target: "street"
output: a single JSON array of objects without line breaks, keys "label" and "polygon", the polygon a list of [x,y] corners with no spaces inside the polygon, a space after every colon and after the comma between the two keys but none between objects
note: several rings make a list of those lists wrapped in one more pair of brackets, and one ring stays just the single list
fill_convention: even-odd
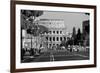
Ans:
[{"label": "street", "polygon": [[23,63],[36,62],[48,62],[61,61],[75,60],[88,60],[89,58],[89,52],[82,52],[84,51],[78,52],[71,52],[64,50],[49,50],[49,51],[42,53],[39,55],[35,57],[30,56],[25,58],[22,62]]}]

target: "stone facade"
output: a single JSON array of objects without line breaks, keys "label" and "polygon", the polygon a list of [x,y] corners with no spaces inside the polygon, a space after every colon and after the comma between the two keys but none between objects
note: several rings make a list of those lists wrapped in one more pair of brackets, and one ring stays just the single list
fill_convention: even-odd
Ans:
[{"label": "stone facade", "polygon": [[47,29],[48,27],[49,32],[47,33],[45,33],[41,35],[35,37],[29,34],[28,35],[26,31],[25,33],[25,30],[21,32],[23,33],[22,37],[25,37],[22,39],[23,47],[23,48],[28,47],[29,48],[33,47],[31,48],[39,48],[42,43],[43,48],[44,47],[48,48],[52,47],[51,48],[54,46],[56,46],[56,47],[61,44],[61,43],[63,40],[67,41],[67,37],[69,36],[66,31],[65,25],[63,19],[40,19],[34,22],[34,24],[38,25],[42,25],[46,27]]}]

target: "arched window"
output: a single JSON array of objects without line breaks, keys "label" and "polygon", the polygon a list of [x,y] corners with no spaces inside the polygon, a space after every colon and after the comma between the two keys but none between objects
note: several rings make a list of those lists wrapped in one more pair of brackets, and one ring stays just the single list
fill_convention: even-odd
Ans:
[{"label": "arched window", "polygon": [[49,31],[50,34],[53,34],[51,33],[53,32]]},{"label": "arched window", "polygon": [[55,34],[55,31],[53,31],[53,34]]},{"label": "arched window", "polygon": [[57,37],[56,40],[59,41],[59,37]]},{"label": "arched window", "polygon": [[60,31],[60,34],[62,34],[62,31]]},{"label": "arched window", "polygon": [[66,41],[66,37],[64,37],[65,42]]},{"label": "arched window", "polygon": [[50,36],[49,40],[51,41],[52,39]]},{"label": "arched window", "polygon": [[57,32],[58,35],[59,33],[59,31],[55,31]]},{"label": "arched window", "polygon": [[60,37],[60,41],[62,41],[62,37]]},{"label": "arched window", "polygon": [[59,44],[56,44],[57,47]]},{"label": "arched window", "polygon": [[55,37],[53,37],[53,41],[55,41]]},{"label": "arched window", "polygon": [[49,47],[51,47],[51,44],[49,44]]},{"label": "arched window", "polygon": [[46,40],[48,40],[48,37],[46,37]]}]

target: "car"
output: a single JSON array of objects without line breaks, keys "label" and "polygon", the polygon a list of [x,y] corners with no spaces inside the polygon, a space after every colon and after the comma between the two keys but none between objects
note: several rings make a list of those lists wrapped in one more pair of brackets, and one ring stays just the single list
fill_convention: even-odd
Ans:
[{"label": "car", "polygon": [[40,47],[40,53],[44,52],[45,51],[45,47],[41,46],[43,47]]},{"label": "car", "polygon": [[69,51],[71,47],[69,44],[67,48]]},{"label": "car", "polygon": [[86,51],[89,51],[89,48],[91,47],[87,46],[86,47]]},{"label": "car", "polygon": [[72,50],[76,52],[78,51],[78,47],[76,46],[72,46]]},{"label": "car", "polygon": [[62,46],[61,49],[64,50],[65,50],[65,46]]}]

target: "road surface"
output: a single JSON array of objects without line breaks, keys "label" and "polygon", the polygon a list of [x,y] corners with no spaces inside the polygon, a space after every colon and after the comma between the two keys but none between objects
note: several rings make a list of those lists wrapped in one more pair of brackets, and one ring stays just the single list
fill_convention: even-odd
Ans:
[{"label": "road surface", "polygon": [[23,63],[36,62],[50,62],[59,61],[63,61],[76,60],[88,60],[89,58],[89,52],[71,52],[64,50],[49,50],[49,51],[42,53],[38,56],[33,57],[31,56],[26,58],[21,62]]}]

